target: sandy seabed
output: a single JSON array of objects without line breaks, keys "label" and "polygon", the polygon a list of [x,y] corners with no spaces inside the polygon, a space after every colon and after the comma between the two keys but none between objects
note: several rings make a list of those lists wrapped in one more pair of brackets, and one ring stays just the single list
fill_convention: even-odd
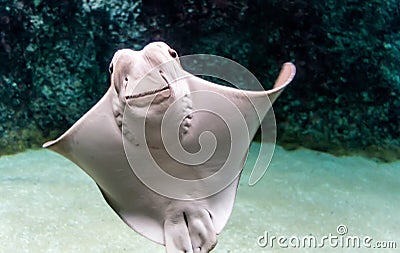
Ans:
[{"label": "sandy seabed", "polygon": [[[218,238],[218,244],[213,252],[235,253],[252,252],[376,252],[378,243],[382,241],[380,245],[400,248],[400,161],[392,163],[380,163],[360,157],[335,157],[328,154],[308,150],[286,151],[278,146],[271,163],[264,177],[252,188],[247,184],[250,168],[245,168],[241,180],[234,209],[228,224]],[[71,162],[49,150],[26,151],[16,155],[0,157],[0,252],[114,252],[137,252],[150,253],[165,252],[163,246],[154,243],[137,234],[122,222],[103,199],[96,185],[84,172]],[[360,248],[353,248],[352,238],[360,242]],[[398,252],[394,249],[380,249],[379,252]],[[339,237],[337,226],[344,235]],[[281,237],[281,246],[275,238]],[[314,246],[311,238],[317,239]],[[264,245],[260,247],[258,241]]]}]

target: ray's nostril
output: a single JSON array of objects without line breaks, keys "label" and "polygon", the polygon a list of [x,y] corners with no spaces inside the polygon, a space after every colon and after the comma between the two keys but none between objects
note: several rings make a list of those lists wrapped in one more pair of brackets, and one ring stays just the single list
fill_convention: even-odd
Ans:
[{"label": "ray's nostril", "polygon": [[169,53],[171,56],[171,57],[176,58],[177,54],[173,49],[168,49]]}]

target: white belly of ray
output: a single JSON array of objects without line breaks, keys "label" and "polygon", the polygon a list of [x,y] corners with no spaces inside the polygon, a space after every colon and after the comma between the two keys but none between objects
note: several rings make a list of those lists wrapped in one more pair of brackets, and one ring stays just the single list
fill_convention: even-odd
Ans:
[{"label": "white belly of ray", "polygon": [[[178,82],[169,84],[169,87],[154,93],[143,93],[126,100],[126,107],[119,103],[124,96],[118,93],[122,88],[113,83],[102,99],[64,134],[56,140],[45,143],[44,146],[61,154],[77,164],[96,182],[108,203],[124,222],[137,232],[150,239],[161,244],[165,244],[168,252],[208,252],[215,246],[217,234],[221,232],[227,222],[233,207],[239,176],[245,160],[249,144],[259,126],[259,117],[263,117],[270,108],[269,100],[274,101],[294,76],[294,65],[285,64],[273,90],[257,92],[251,91],[243,91],[214,84],[184,72],[189,77]],[[139,57],[141,51],[121,56],[124,52],[113,58],[113,80],[126,80],[115,76],[127,70],[121,67],[131,64],[128,57]],[[164,43],[148,45],[143,51],[155,59],[164,59],[163,50],[170,50]],[[151,80],[163,82],[156,74]],[[164,83],[151,87],[163,87]],[[236,118],[237,112],[244,117]],[[132,72],[138,68],[127,69]]]}]

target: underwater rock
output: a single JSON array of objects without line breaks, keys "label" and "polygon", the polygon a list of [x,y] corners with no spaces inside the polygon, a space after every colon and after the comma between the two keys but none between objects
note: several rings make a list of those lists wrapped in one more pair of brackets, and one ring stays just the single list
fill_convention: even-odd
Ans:
[{"label": "underwater rock", "polygon": [[[275,0],[261,1],[150,1],[130,3],[122,3],[115,1],[33,1],[37,4],[14,0],[6,2],[0,6],[0,84],[0,109],[0,122],[10,121],[24,129],[33,119],[36,131],[49,138],[50,129],[65,130],[98,99],[108,86],[107,76],[103,73],[115,49],[125,47],[137,49],[151,40],[167,40],[183,55],[193,53],[204,53],[224,56],[239,62],[252,71],[264,83],[272,82],[277,72],[270,67],[289,61],[295,62],[298,69],[297,84],[281,97],[282,101],[276,108],[278,120],[278,143],[291,148],[302,146],[340,154],[354,152],[389,160],[400,157],[399,147],[400,105],[400,45],[398,0],[383,1],[363,0],[327,1]],[[3,143],[0,149],[2,153],[12,152],[15,139],[9,139],[3,130],[0,134]],[[9,119],[6,112],[25,112]],[[44,86],[49,88],[49,99],[42,95]],[[39,144],[42,140],[27,142],[27,147]],[[14,132],[13,127],[7,127],[7,133]],[[57,101],[65,101],[61,106]],[[48,121],[48,116],[56,120]]]}]

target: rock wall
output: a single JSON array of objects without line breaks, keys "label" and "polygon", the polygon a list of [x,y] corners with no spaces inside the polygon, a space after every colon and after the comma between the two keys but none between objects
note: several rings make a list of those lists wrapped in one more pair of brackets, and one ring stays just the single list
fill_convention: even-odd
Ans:
[{"label": "rock wall", "polygon": [[272,84],[283,62],[292,61],[297,65],[298,71],[295,81],[282,95],[275,107],[278,125],[278,142],[288,148],[306,147],[340,154],[357,153],[388,160],[400,158],[399,117],[400,101],[400,8],[396,0],[381,1],[373,0],[337,0],[317,1],[285,0],[227,1],[223,0],[205,1],[167,1],[155,0],[122,4],[118,1],[89,0],[85,1],[20,1],[1,1],[0,10],[0,84],[0,149],[2,154],[38,146],[43,140],[54,137],[64,131],[102,96],[108,86],[107,66],[115,50],[124,47],[139,49],[149,42],[155,40],[164,40],[181,54],[200,53],[216,54],[230,58],[249,68],[268,89]]}]

